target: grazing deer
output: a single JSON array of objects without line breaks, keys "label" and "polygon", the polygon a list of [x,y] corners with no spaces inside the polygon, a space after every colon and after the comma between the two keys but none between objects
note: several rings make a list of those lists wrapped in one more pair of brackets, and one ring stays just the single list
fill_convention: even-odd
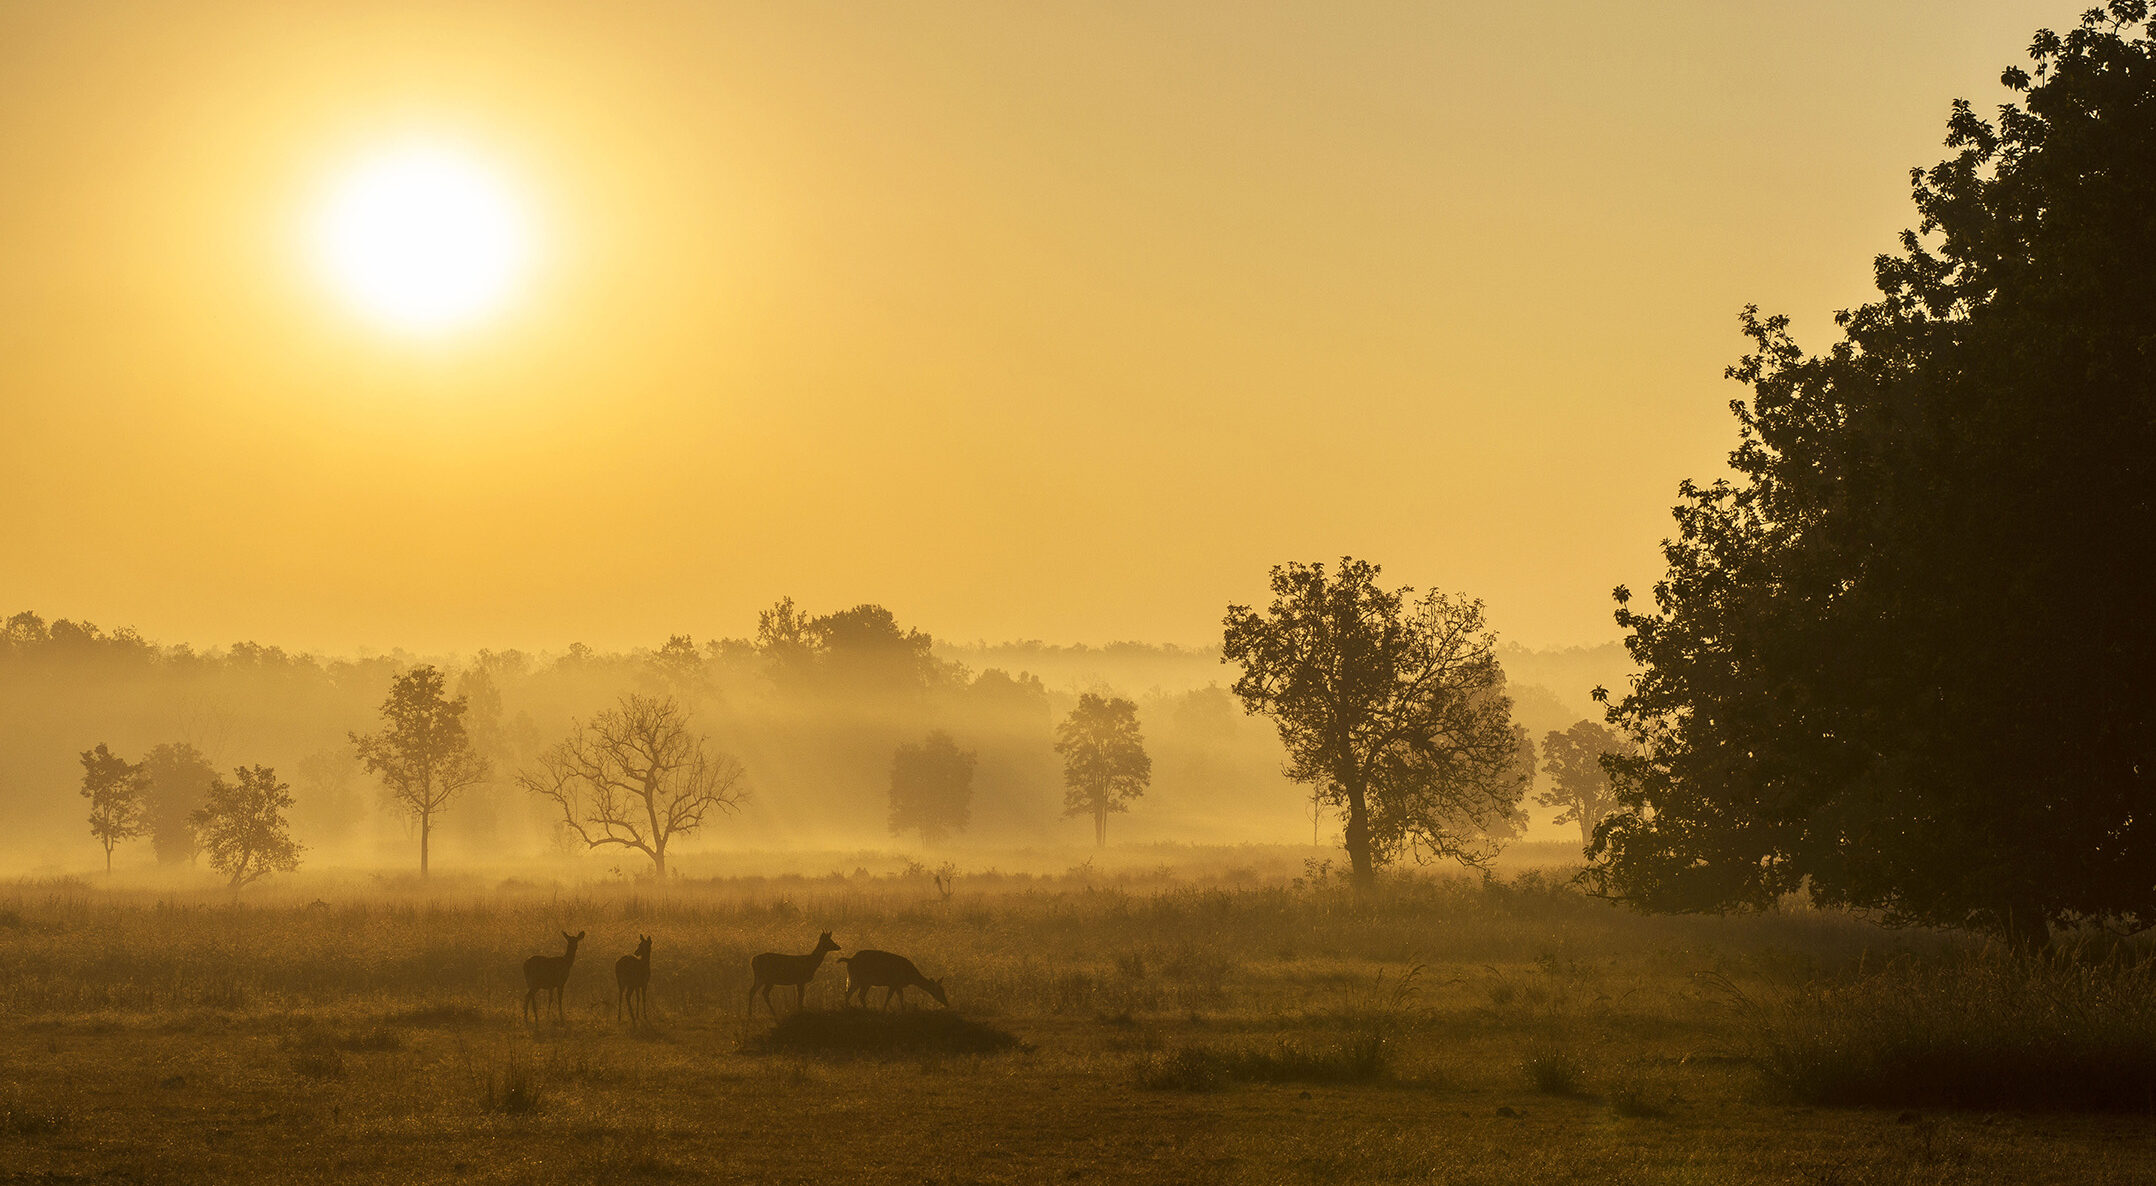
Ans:
[{"label": "grazing deer", "polygon": [[857,992],[860,996],[862,1007],[866,1008],[868,990],[873,987],[886,987],[885,1009],[890,1009],[894,995],[903,1005],[905,988],[920,987],[940,1004],[948,1008],[948,1001],[941,981],[926,979],[909,959],[889,952],[866,948],[838,961],[848,965],[848,984],[845,1000],[850,1001]]},{"label": "grazing deer", "polygon": [[828,931],[821,934],[815,950],[806,955],[790,955],[768,952],[755,956],[752,961],[754,980],[749,996],[748,1010],[751,1017],[759,991],[775,1019],[776,1011],[770,1000],[771,989],[776,986],[791,985],[797,988],[797,1014],[803,1008],[805,1001],[805,986],[816,973],[826,954],[840,949]]},{"label": "grazing deer", "polygon": [[527,986],[524,1008],[537,1023],[540,1012],[537,997],[542,991],[551,993],[557,1019],[565,1020],[562,1013],[563,990],[574,961],[578,945],[586,935],[581,931],[573,937],[562,931],[562,936],[566,942],[566,953],[561,956],[532,956],[524,962],[524,974]]},{"label": "grazing deer", "polygon": [[623,1005],[627,1004],[629,1020],[634,1024],[641,1019],[648,1024],[648,988],[652,942],[650,936],[640,935],[640,942],[634,954],[620,957],[614,966],[617,983],[617,1021],[621,1021]]}]

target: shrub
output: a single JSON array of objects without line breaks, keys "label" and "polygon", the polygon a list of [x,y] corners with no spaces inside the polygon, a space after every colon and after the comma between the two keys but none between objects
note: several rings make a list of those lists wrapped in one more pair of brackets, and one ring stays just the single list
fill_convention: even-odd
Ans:
[{"label": "shrub", "polygon": [[1581,1094],[1585,1071],[1584,1061],[1573,1049],[1561,1045],[1540,1043],[1531,1048],[1520,1066],[1531,1088],[1549,1095],[1571,1096]]},{"label": "shrub", "polygon": [[1988,951],[1929,964],[1904,958],[1872,972],[1809,985],[1776,1006],[1760,1006],[1721,984],[1749,1019],[1762,1067],[1796,1099],[1819,1104],[1912,1107],[2059,1109],[2143,1111],[2156,1101],[2156,959],[2117,958],[2088,963],[2065,956],[2023,957]]},{"label": "shrub", "polygon": [[829,1057],[902,1057],[929,1054],[991,1054],[1022,1048],[1013,1034],[940,1009],[889,1013],[867,1010],[841,1010],[834,1012],[807,1011],[788,1014],[768,1031],[743,1042],[744,1052],[756,1054],[790,1053]]}]

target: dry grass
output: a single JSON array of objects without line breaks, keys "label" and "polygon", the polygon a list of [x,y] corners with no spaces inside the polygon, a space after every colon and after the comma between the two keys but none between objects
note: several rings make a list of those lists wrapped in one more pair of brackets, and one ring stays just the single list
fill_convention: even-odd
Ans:
[{"label": "dry grass", "polygon": [[[195,1180],[760,1181],[1160,1181],[2066,1182],[2146,1179],[2156,1173],[2156,1134],[2124,1116],[1903,1116],[1904,1109],[1791,1109],[1785,1093],[1870,1035],[1955,1032],[1955,1018],[2020,1013],[2090,1045],[2137,1033],[2147,965],[2082,959],[2022,982],[1950,938],[1880,932],[1849,918],[1800,912],[1744,920],[1644,918],[1578,897],[1554,877],[1416,880],[1365,902],[1332,887],[1100,879],[1082,871],[1065,878],[966,877],[947,904],[899,877],[775,878],[651,887],[445,884],[335,893],[301,884],[285,898],[107,892],[77,881],[0,888],[0,1134],[11,1174]],[[947,983],[953,1007],[889,1014],[839,1008],[844,970],[828,965],[799,1018],[744,1020],[752,953],[806,950],[825,928],[845,947],[900,950]],[[557,950],[561,929],[589,931],[569,986],[566,1024],[521,1022],[522,958]],[[610,964],[642,933],[655,936],[652,1026],[615,1025]],[[1844,1059],[1841,1082],[1886,1064]]]}]

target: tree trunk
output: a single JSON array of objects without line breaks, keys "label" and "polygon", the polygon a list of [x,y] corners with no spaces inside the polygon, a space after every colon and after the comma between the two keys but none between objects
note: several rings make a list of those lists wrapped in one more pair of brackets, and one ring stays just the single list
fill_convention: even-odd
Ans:
[{"label": "tree trunk", "polygon": [[107,873],[109,878],[112,871],[112,861],[113,845],[107,844],[105,848],[107,859]]},{"label": "tree trunk", "polygon": [[1369,833],[1368,816],[1363,787],[1359,785],[1350,785],[1345,788],[1348,812],[1344,833],[1344,843],[1350,860],[1352,881],[1357,890],[1366,891],[1374,887],[1375,873]]},{"label": "tree trunk", "polygon": [[666,877],[666,861],[663,847],[654,850],[651,855],[655,866],[655,877],[662,883]]},{"label": "tree trunk", "polygon": [[1096,847],[1105,848],[1106,811],[1097,809],[1095,813],[1096,831]]},{"label": "tree trunk", "polygon": [[1581,830],[1583,851],[1592,847],[1594,825],[1583,812],[1579,821]]},{"label": "tree trunk", "polygon": [[427,879],[429,874],[429,850],[431,815],[427,813],[423,813],[420,820],[421,832],[421,875],[423,880]]}]

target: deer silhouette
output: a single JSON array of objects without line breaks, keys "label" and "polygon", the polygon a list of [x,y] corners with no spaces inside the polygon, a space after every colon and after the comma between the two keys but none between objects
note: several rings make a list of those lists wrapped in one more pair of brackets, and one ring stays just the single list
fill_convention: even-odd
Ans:
[{"label": "deer silhouette", "polygon": [[566,942],[566,953],[561,956],[532,956],[525,961],[524,969],[527,991],[524,1001],[524,1011],[530,1013],[535,1024],[539,1019],[538,993],[547,992],[551,994],[556,1018],[564,1021],[562,1006],[563,990],[574,961],[578,945],[586,935],[581,931],[573,937],[564,931],[562,936]]},{"label": "deer silhouette", "polygon": [[866,1008],[868,991],[872,987],[886,987],[885,1009],[890,1008],[894,997],[903,1005],[905,988],[918,987],[924,990],[941,1005],[949,1007],[942,981],[926,979],[908,958],[888,952],[866,948],[838,961],[848,966],[848,984],[845,999],[850,1002],[856,993],[860,995],[862,1007]]},{"label": "deer silhouette", "polygon": [[776,1018],[776,1010],[770,999],[771,989],[776,986],[792,985],[797,988],[797,1014],[805,1005],[805,986],[816,973],[826,954],[840,949],[828,931],[821,934],[815,950],[805,955],[791,955],[769,952],[757,955],[751,960],[754,979],[749,995],[748,1012],[751,1017],[759,991],[767,1007]]},{"label": "deer silhouette", "polygon": [[621,956],[614,965],[617,984],[617,1022],[622,1019],[623,1005],[627,1004],[628,1018],[633,1024],[642,1021],[648,1024],[648,989],[652,940],[649,936],[640,935],[640,942],[634,954]]}]

